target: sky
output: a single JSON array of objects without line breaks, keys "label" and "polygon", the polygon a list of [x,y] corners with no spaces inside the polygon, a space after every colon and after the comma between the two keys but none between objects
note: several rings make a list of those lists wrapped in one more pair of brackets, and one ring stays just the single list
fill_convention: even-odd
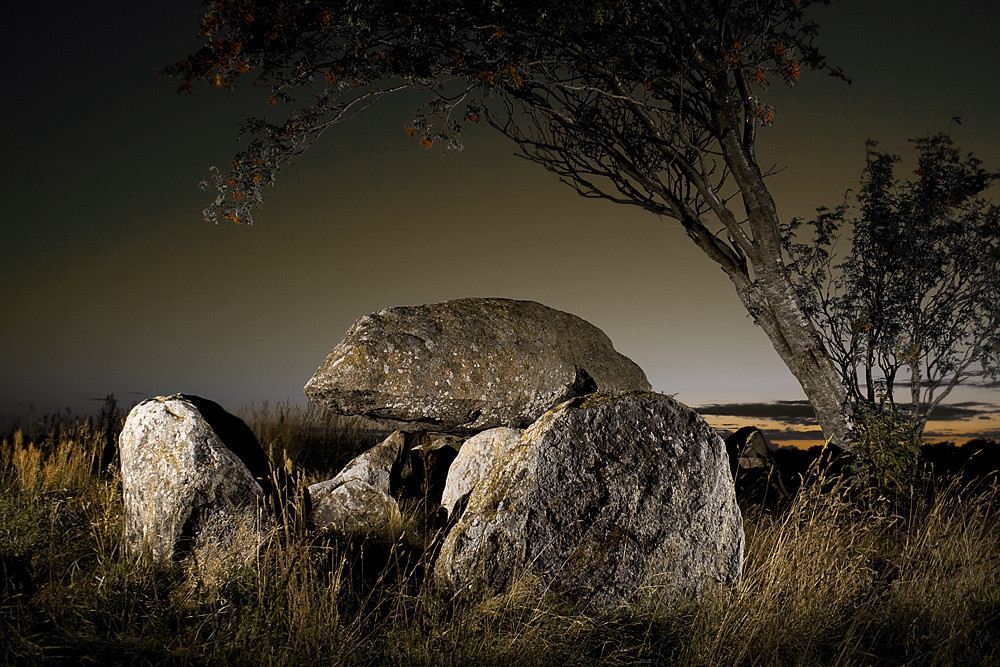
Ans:
[{"label": "sky", "polygon": [[[354,320],[382,308],[472,296],[530,299],[580,316],[606,331],[618,349],[642,366],[655,389],[700,408],[717,428],[763,425],[773,441],[788,444],[819,437],[816,427],[803,417],[802,390],[741,306],[726,276],[694,247],[676,223],[612,203],[583,199],[538,166],[516,157],[513,145],[483,129],[467,132],[461,153],[425,149],[402,130],[415,104],[404,95],[328,132],[269,192],[253,226],[204,223],[199,212],[213,197],[195,187],[211,165],[227,166],[236,150],[240,120],[266,111],[260,90],[198,90],[192,95],[177,94],[177,81],[156,78],[154,71],[195,51],[202,7],[196,0],[107,1],[7,0],[0,28],[3,88],[0,212],[0,419],[10,421],[29,412],[96,411],[108,393],[127,404],[155,395],[188,392],[211,398],[232,411],[268,403],[305,404],[302,387]],[[993,168],[1000,168],[1000,81],[993,52],[1000,11],[994,0],[842,0],[817,11],[822,49],[854,79],[850,86],[821,75],[805,76],[794,89],[772,89],[776,123],[760,137],[760,162],[784,167],[770,183],[781,217],[807,216],[819,205],[836,205],[860,179],[866,138],[910,158],[908,139],[948,128],[953,115],[963,119],[951,136]],[[931,425],[929,436],[960,440],[972,435],[1000,437],[1000,391],[984,388],[957,391],[948,418]]]}]

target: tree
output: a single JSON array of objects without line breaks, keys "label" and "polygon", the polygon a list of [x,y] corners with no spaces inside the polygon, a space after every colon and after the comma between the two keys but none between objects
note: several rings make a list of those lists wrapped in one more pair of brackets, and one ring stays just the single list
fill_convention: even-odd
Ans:
[{"label": "tree", "polygon": [[845,389],[790,279],[784,260],[779,217],[756,154],[757,131],[772,123],[775,112],[765,99],[769,83],[794,84],[804,67],[846,78],[828,64],[813,44],[817,29],[802,12],[822,0],[444,0],[215,0],[200,25],[206,44],[189,58],[164,70],[190,91],[198,81],[229,89],[244,74],[268,91],[270,104],[310,100],[294,109],[281,125],[250,118],[244,129],[254,137],[226,175],[215,170],[211,183],[220,193],[205,215],[246,223],[276,174],[331,126],[358,113],[384,95],[406,89],[422,92],[425,100],[405,129],[425,146],[460,148],[462,124],[485,122],[515,142],[522,156],[547,168],[582,195],[635,206],[680,223],[694,243],[729,276],[742,303],[804,389],[827,439],[849,448]]},{"label": "tree", "polygon": [[[996,379],[1000,371],[1000,209],[981,196],[1000,175],[986,170],[972,154],[963,154],[946,133],[913,140],[917,151],[917,166],[912,178],[900,182],[894,174],[900,158],[878,149],[876,142],[868,142],[866,166],[854,207],[846,203],[832,210],[823,210],[808,225],[797,219],[786,227],[792,270],[811,319],[821,333],[854,404],[869,412],[901,412],[919,438],[932,412],[957,385],[985,377]],[[796,243],[794,234],[803,229],[812,229],[809,243]],[[849,236],[850,250],[840,259],[835,248]],[[896,387],[908,388],[908,402],[897,399]]]}]

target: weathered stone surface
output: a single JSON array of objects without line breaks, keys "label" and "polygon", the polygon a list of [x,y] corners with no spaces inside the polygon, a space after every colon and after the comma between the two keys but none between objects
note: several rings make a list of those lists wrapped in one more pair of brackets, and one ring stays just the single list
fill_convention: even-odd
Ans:
[{"label": "weathered stone surface", "polygon": [[134,548],[141,549],[157,560],[176,558],[190,553],[197,557],[203,549],[219,555],[234,550],[246,553],[254,547],[260,531],[268,521],[264,516],[264,500],[271,491],[267,458],[249,427],[213,402],[199,397],[179,394],[151,399],[136,405],[128,415],[119,439],[127,541]]},{"label": "weathered stone surface", "polygon": [[314,505],[318,499],[335,488],[351,480],[358,480],[366,483],[388,495],[395,491],[407,444],[405,433],[396,430],[380,443],[351,460],[334,478],[309,486],[309,494]]},{"label": "weathered stone surface", "polygon": [[464,513],[446,537],[433,570],[436,582],[453,591],[501,592],[514,582],[561,594],[595,612],[610,610],[643,594],[698,594],[712,584],[736,582],[741,574],[744,537],[724,443],[696,412],[664,395],[643,392],[598,394],[570,400],[542,416],[524,432],[510,456],[500,459],[472,490]]},{"label": "weathered stone surface", "polygon": [[396,501],[384,491],[358,478],[349,478],[340,485],[313,496],[313,506],[310,520],[317,529],[344,537],[353,537],[358,536],[391,539],[402,524],[400,509]]},{"label": "weathered stone surface", "polygon": [[457,507],[468,495],[483,476],[487,472],[498,462],[508,457],[515,447],[523,433],[521,429],[498,427],[477,434],[468,439],[463,445],[448,472],[440,503],[450,517]]},{"label": "weathered stone surface", "polygon": [[529,301],[471,298],[421,306],[389,308],[361,318],[351,328],[305,386],[305,393],[315,404],[339,414],[364,415],[402,429],[471,433],[499,426],[525,427],[559,402],[597,390],[648,390],[650,386],[641,368],[615,350],[604,332],[578,317]]},{"label": "weathered stone surface", "polygon": [[409,443],[407,434],[396,430],[380,443],[353,459],[332,479],[312,485],[308,489],[311,505],[310,522],[318,529],[344,536],[368,535],[386,536],[401,522],[399,505],[392,496],[397,490]]}]

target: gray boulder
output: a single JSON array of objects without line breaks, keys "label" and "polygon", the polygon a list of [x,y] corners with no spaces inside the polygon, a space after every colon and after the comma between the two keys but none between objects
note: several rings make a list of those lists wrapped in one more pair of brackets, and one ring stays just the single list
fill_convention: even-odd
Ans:
[{"label": "gray boulder", "polygon": [[312,513],[309,519],[317,529],[343,537],[372,537],[386,541],[392,541],[401,529],[402,523],[401,513],[397,502],[384,491],[358,478],[349,478],[341,484],[323,491],[317,499],[314,495]]},{"label": "gray boulder", "polygon": [[520,440],[523,430],[506,427],[496,427],[479,433],[465,441],[448,472],[440,503],[450,517],[455,511],[457,507],[468,495],[483,476],[499,461],[506,459]]},{"label": "gray boulder", "polygon": [[262,532],[270,522],[266,513],[266,499],[272,491],[268,460],[255,436],[245,424],[213,402],[196,396],[178,394],[144,401],[131,409],[119,437],[126,536],[130,546],[160,561],[191,555],[197,560],[237,557],[250,557],[259,542]]},{"label": "gray boulder", "polygon": [[396,428],[469,434],[499,426],[525,427],[550,408],[567,399],[600,390],[649,390],[650,386],[640,367],[617,351],[602,330],[577,317],[534,302],[487,298],[468,298],[421,306],[389,308],[361,318],[353,325],[305,386],[305,393],[316,404],[335,413],[367,416]]},{"label": "gray boulder", "polygon": [[399,485],[400,472],[405,462],[405,455],[410,445],[407,441],[407,435],[400,431],[395,431],[379,444],[356,457],[332,479],[312,485],[308,488],[311,505],[310,521],[317,529],[350,537],[358,534],[387,535],[400,523],[400,509],[392,495]]},{"label": "gray boulder", "polygon": [[396,430],[381,442],[353,459],[332,479],[309,486],[310,497],[314,505],[322,494],[353,479],[362,481],[387,494],[394,492],[398,483],[400,471],[408,444],[406,434]]},{"label": "gray boulder", "polygon": [[564,402],[527,428],[509,456],[498,461],[471,491],[465,511],[445,538],[432,575],[438,584],[450,590],[501,593],[516,583],[523,589],[553,592],[591,612],[606,612],[644,595],[697,595],[711,586],[736,582],[741,575],[744,538],[741,515],[737,507],[725,447],[718,435],[692,410],[667,396],[645,392],[595,394]]}]

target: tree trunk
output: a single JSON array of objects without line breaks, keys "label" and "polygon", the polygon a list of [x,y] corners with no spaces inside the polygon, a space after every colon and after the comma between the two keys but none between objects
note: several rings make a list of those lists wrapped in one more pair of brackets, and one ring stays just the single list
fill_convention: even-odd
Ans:
[{"label": "tree trunk", "polygon": [[800,301],[783,265],[779,264],[771,270],[758,272],[756,282],[761,303],[756,309],[757,319],[785,364],[799,382],[814,411],[827,441],[848,451],[853,449],[850,434],[852,427],[846,408],[846,390],[820,338],[805,314]]},{"label": "tree trunk", "polygon": [[743,248],[747,265],[736,270],[723,265],[747,310],[768,336],[778,354],[798,381],[811,405],[827,442],[849,451],[853,449],[851,438],[852,425],[846,410],[846,389],[818,333],[807,316],[785,266],[780,226],[776,208],[756,161],[751,142],[743,143],[734,117],[722,113],[721,145],[725,159],[741,192],[752,241]]},{"label": "tree trunk", "polygon": [[733,274],[727,271],[745,308],[765,332],[779,356],[800,384],[815,413],[818,422],[827,441],[848,451],[853,450],[850,434],[852,426],[845,409],[846,393],[840,378],[819,337],[806,316],[793,286],[782,264],[778,266],[773,271],[758,273],[756,281],[750,281],[745,274]]}]

